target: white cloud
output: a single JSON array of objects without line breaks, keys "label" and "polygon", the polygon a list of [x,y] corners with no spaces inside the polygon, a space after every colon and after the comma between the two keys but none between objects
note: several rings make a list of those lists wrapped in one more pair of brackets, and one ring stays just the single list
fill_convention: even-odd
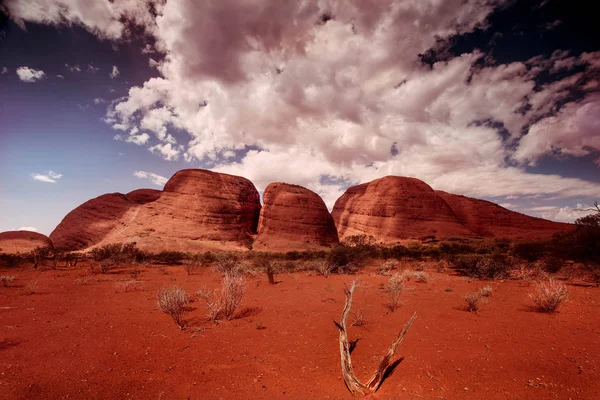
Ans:
[{"label": "white cloud", "polygon": [[13,20],[24,29],[25,21],[30,22],[55,25],[68,24],[74,24],[82,26],[89,31],[102,38],[117,39],[130,34],[126,26],[126,21],[131,21],[138,25],[145,26],[153,23],[148,5],[155,1],[123,0],[118,1],[104,0],[98,0],[90,2],[89,0],[6,0],[4,4]]},{"label": "white cloud", "polygon": [[542,119],[531,126],[527,135],[520,141],[519,146],[514,157],[521,162],[534,162],[542,156],[546,154],[558,153],[575,156],[583,156],[589,154],[593,151],[600,151],[600,93],[588,94],[581,102],[570,102],[563,106],[555,115]]},{"label": "white cloud", "polygon": [[142,54],[152,54],[156,53],[156,52],[152,46],[153,45],[147,44],[141,49]]},{"label": "white cloud", "polygon": [[34,227],[21,227],[17,230],[22,231],[26,231],[37,232],[37,229]]},{"label": "white cloud", "polygon": [[89,65],[88,63],[88,71],[92,73],[95,73],[99,71],[101,69],[99,68],[94,66],[90,63]]},{"label": "white cloud", "polygon": [[168,180],[168,179],[162,176],[158,175],[154,173],[143,171],[136,171],[132,174],[135,176],[142,179],[148,179],[154,184],[161,187],[165,185]]},{"label": "white cloud", "polygon": [[120,140],[129,143],[133,143],[137,145],[145,145],[148,141],[150,137],[147,133],[143,133],[138,135],[134,134],[125,135],[119,134],[115,135],[114,138],[116,140]]},{"label": "white cloud", "polygon": [[30,174],[34,180],[36,180],[49,183],[55,183],[64,176],[62,175],[64,174],[58,174],[51,170],[48,171],[43,173],[34,173]]},{"label": "white cloud", "polygon": [[98,97],[93,100],[94,104],[96,104],[96,105],[105,103],[106,101],[105,99]]},{"label": "white cloud", "polygon": [[560,222],[565,222],[572,223],[577,219],[588,215],[594,214],[598,211],[594,211],[592,206],[586,206],[578,203],[576,207],[541,206],[533,207],[525,209],[530,213],[539,217]]},{"label": "white cloud", "polygon": [[32,68],[26,67],[20,67],[16,69],[16,73],[21,81],[28,82],[26,83],[31,83],[35,82],[44,78],[45,74],[42,70],[37,70]]},{"label": "white cloud", "polygon": [[74,65],[72,66],[68,64],[65,64],[65,66],[69,71],[74,72],[81,72],[81,69],[79,65]]},{"label": "white cloud", "polygon": [[60,75],[56,75],[56,77],[60,79],[64,79],[64,76],[59,74]]},{"label": "white cloud", "polygon": [[[435,188],[473,196],[513,196],[600,197],[600,184],[579,179],[529,173],[526,167],[544,156],[578,157],[599,149],[597,81],[593,77],[600,65],[600,52],[577,55],[563,50],[519,62],[496,64],[478,50],[431,65],[422,64],[418,56],[455,35],[486,27],[486,19],[495,7],[507,4],[510,0],[418,0],[366,2],[362,0],[311,0],[281,3],[273,0],[223,0],[216,2],[184,0],[153,3],[156,19],[129,0],[121,2],[98,1],[93,14],[84,9],[84,0],[59,0],[63,7],[15,6],[22,21],[79,24],[103,38],[120,39],[128,34],[123,22],[128,19],[142,25],[153,41],[141,51],[157,50],[151,64],[160,73],[109,106],[106,121],[115,129],[131,133],[133,128],[154,134],[158,144],[136,133],[119,135],[121,139],[143,145],[167,160],[204,161],[219,170],[247,176],[261,188],[274,180],[300,184],[319,192],[330,206],[345,187],[389,174],[419,177]],[[573,101],[569,95],[576,90],[586,93],[581,101]],[[174,134],[187,131],[189,142]],[[39,4],[45,0],[32,0],[30,4]],[[323,22],[323,14],[334,17]],[[257,150],[243,153],[248,146]]]},{"label": "white cloud", "polygon": [[0,74],[2,74],[3,75],[8,73],[9,71],[6,67],[2,67],[1,72],[0,70]]},{"label": "white cloud", "polygon": [[173,145],[170,142],[165,144],[158,144],[148,148],[151,152],[160,154],[164,159],[169,161],[173,161],[178,159],[181,153],[181,146]]},{"label": "white cloud", "polygon": [[113,65],[111,72],[110,71],[109,76],[112,80],[113,79],[117,78],[120,74],[120,72],[117,66]]}]

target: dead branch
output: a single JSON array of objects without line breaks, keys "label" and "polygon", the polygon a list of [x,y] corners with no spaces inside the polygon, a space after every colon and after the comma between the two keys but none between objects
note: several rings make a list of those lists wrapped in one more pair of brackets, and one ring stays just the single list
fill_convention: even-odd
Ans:
[{"label": "dead branch", "polygon": [[350,392],[355,395],[365,395],[376,392],[384,380],[387,371],[395,354],[397,348],[402,342],[409,329],[416,318],[416,313],[410,318],[402,328],[386,354],[382,357],[375,373],[367,383],[363,384],[356,376],[353,369],[351,360],[349,339],[347,333],[347,319],[351,309],[352,303],[352,295],[356,287],[357,280],[354,280],[350,288],[344,290],[346,299],[343,311],[339,323],[334,322],[339,331],[339,336],[341,363],[342,372],[345,384]]}]

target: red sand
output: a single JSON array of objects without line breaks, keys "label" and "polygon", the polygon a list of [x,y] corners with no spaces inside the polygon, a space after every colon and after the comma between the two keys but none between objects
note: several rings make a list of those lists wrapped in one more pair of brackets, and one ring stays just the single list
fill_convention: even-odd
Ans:
[{"label": "red sand", "polygon": [[[194,293],[203,282],[216,288],[220,280],[207,269],[188,277],[182,267],[168,267],[165,275],[158,268],[150,267],[142,271],[143,290],[125,291],[119,282],[129,279],[131,268],[118,270],[105,275],[93,275],[81,269],[36,272],[30,269],[0,269],[0,274],[15,275],[18,279],[8,287],[0,287],[0,399],[50,399],[63,398],[88,399],[201,399],[260,398],[317,399],[352,398],[341,379],[337,329],[331,320],[339,318],[343,303],[343,284],[354,279],[350,276],[309,276],[304,273],[278,275],[279,285],[269,286],[265,276],[248,277],[248,289],[242,303],[246,316],[216,325],[205,321],[205,305],[195,300],[185,319],[206,331],[180,331],[170,318],[157,309],[156,294],[160,287],[177,284]],[[529,310],[531,286],[519,281],[491,282],[472,281],[435,272],[430,283],[407,283],[412,290],[402,294],[403,305],[393,314],[384,307],[385,295],[378,287],[388,279],[365,270],[357,276],[363,284],[355,293],[353,311],[361,309],[368,325],[350,328],[350,338],[360,338],[352,359],[358,376],[364,379],[373,372],[378,360],[408,317],[416,310],[418,317],[397,353],[406,357],[372,399],[597,399],[600,392],[600,314],[598,310],[600,289],[570,285],[571,300],[555,314],[542,314]],[[495,289],[492,296],[478,313],[463,312],[461,295],[489,284]],[[37,293],[25,296],[22,285],[37,280]],[[87,285],[74,285],[75,278],[89,276]],[[258,320],[266,329],[257,329]]]}]

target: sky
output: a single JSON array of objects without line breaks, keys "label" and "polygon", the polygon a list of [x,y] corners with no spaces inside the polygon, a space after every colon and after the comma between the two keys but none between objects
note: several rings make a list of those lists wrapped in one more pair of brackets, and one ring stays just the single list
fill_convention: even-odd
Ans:
[{"label": "sky", "polygon": [[159,188],[179,169],[202,168],[248,177],[261,192],[269,183],[279,181],[302,185],[320,194],[330,209],[347,187],[389,175],[409,176],[423,180],[435,189],[493,201],[514,211],[567,223],[586,214],[581,211],[600,199],[600,27],[586,0],[307,0],[288,2],[269,0],[4,0],[0,6],[0,230],[33,229],[48,235],[72,208],[103,193],[126,192],[142,187]]}]

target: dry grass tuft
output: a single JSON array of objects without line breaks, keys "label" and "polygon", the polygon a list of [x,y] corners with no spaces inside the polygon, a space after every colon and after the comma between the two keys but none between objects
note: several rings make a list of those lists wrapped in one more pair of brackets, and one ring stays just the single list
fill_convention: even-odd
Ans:
[{"label": "dry grass tuft", "polygon": [[385,306],[392,312],[396,311],[401,303],[400,297],[403,292],[405,288],[404,282],[405,278],[405,274],[394,273],[390,278],[386,284],[384,288],[385,291],[388,295],[388,302]]},{"label": "dry grass tuft", "polygon": [[426,272],[422,271],[415,271],[417,272],[413,272],[412,275],[415,279],[418,282],[423,283],[427,283],[430,279],[430,277]]},{"label": "dry grass tuft", "polygon": [[316,262],[312,265],[312,269],[318,274],[323,276],[327,278],[333,271],[335,269],[335,265],[327,261],[323,260],[322,261],[318,261]]},{"label": "dry grass tuft", "polygon": [[551,279],[547,281],[541,281],[534,284],[534,292],[530,296],[536,305],[537,311],[550,313],[555,311],[563,302],[567,300],[569,293],[565,285]]},{"label": "dry grass tuft", "polygon": [[240,274],[235,274],[227,273],[223,278],[221,297],[222,309],[225,316],[229,321],[234,315],[234,313],[242,299],[246,286],[245,278]]},{"label": "dry grass tuft", "polygon": [[466,303],[466,311],[472,312],[476,312],[479,310],[480,304],[482,297],[481,291],[477,291],[472,293],[467,294],[462,297],[463,299]]},{"label": "dry grass tuft", "polygon": [[196,292],[196,295],[203,299],[208,309],[208,316],[210,320],[214,322],[218,320],[220,312],[222,307],[221,300],[218,296],[216,290],[210,290],[204,285],[200,290]]},{"label": "dry grass tuft", "polygon": [[262,321],[256,321],[255,324],[257,330],[262,330],[266,329],[266,328],[263,323]]},{"label": "dry grass tuft", "polygon": [[117,282],[116,287],[117,285],[117,289],[125,292],[134,291],[140,290],[141,292],[144,288],[144,282],[136,279],[128,279],[126,280],[121,282]]},{"label": "dry grass tuft", "polygon": [[1,276],[0,277],[0,281],[2,284],[2,286],[7,287],[8,285],[16,280],[16,278],[15,276],[11,276],[3,275]]},{"label": "dry grass tuft", "polygon": [[87,285],[89,281],[89,278],[87,277],[82,277],[74,279],[73,284],[74,286]]},{"label": "dry grass tuft", "polygon": [[158,303],[159,309],[167,315],[171,316],[180,329],[184,329],[184,322],[183,317],[185,310],[185,306],[189,303],[189,298],[183,288],[179,287],[170,287],[161,289],[158,294]]},{"label": "dry grass tuft", "polygon": [[33,281],[28,283],[22,289],[23,294],[27,295],[31,295],[36,293],[37,291],[37,281]]},{"label": "dry grass tuft", "polygon": [[398,261],[396,260],[388,260],[383,264],[378,266],[377,269],[379,275],[382,275],[387,276],[391,275],[391,271],[397,269],[398,265]]},{"label": "dry grass tuft", "polygon": [[493,292],[493,288],[490,286],[486,286],[484,287],[479,289],[479,294],[483,297],[491,297],[491,296]]},{"label": "dry grass tuft", "polygon": [[208,308],[208,316],[213,322],[223,317],[229,320],[234,317],[235,311],[238,307],[244,294],[246,286],[246,282],[242,274],[238,273],[225,273],[222,283],[221,294],[219,298],[217,290],[211,290],[204,286],[195,294],[203,299]]}]

